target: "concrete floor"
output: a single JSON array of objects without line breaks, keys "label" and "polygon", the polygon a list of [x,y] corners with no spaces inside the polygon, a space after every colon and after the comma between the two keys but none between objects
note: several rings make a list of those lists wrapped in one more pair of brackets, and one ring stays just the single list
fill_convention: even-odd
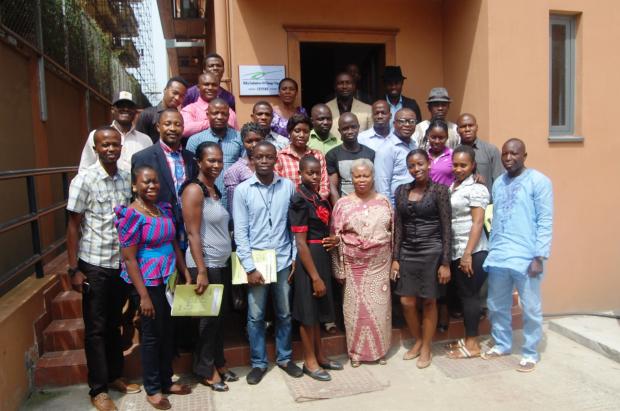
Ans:
[{"label": "concrete floor", "polygon": [[[294,402],[279,370],[271,370],[258,386],[248,386],[244,380],[230,384],[230,392],[213,394],[215,409],[219,411],[258,411],[327,409],[341,411],[390,411],[419,409],[434,410],[620,410],[620,364],[592,350],[545,327],[545,339],[541,345],[542,359],[533,373],[526,374],[518,373],[512,368],[490,373],[481,369],[480,373],[470,377],[450,378],[435,364],[424,370],[418,370],[415,366],[415,361],[401,361],[404,348],[391,352],[387,366],[365,365],[379,381],[391,384],[385,390],[342,398],[301,403]],[[68,411],[92,409],[88,400],[87,386],[74,386],[61,389],[37,392],[23,405],[22,410]],[[248,372],[248,368],[237,368],[236,372],[243,376]],[[205,409],[200,407],[173,407],[173,409]],[[519,347],[520,336],[515,334],[515,347]],[[464,368],[472,366],[479,363],[463,363]],[[458,360],[463,361],[483,361],[479,360]],[[196,395],[206,396],[205,392]]]}]

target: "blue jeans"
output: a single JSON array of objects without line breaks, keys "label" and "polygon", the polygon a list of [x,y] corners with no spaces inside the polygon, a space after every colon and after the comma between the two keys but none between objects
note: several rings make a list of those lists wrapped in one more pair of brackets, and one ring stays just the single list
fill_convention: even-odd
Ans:
[{"label": "blue jeans", "polygon": [[488,280],[488,295],[487,302],[491,324],[491,334],[495,342],[496,349],[503,353],[511,353],[512,343],[511,309],[513,288],[517,287],[523,311],[523,331],[524,341],[522,349],[522,358],[538,361],[539,357],[537,347],[542,338],[542,324],[541,283],[543,274],[533,277],[510,269],[493,267],[489,267]]},{"label": "blue jeans", "polygon": [[247,324],[251,353],[251,367],[268,368],[265,340],[265,323],[264,319],[268,293],[271,289],[276,321],[276,362],[281,365],[287,364],[292,359],[292,351],[291,334],[292,328],[290,306],[290,286],[287,281],[290,270],[290,266],[277,272],[277,283],[255,286],[248,286],[248,311]]}]

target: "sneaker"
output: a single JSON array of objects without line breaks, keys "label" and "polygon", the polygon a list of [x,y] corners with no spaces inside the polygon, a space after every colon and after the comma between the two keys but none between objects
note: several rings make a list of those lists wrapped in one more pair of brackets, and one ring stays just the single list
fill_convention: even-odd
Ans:
[{"label": "sneaker", "polygon": [[299,367],[292,361],[288,361],[285,365],[278,364],[278,367],[285,371],[288,375],[294,378],[299,378],[303,376],[303,370]]},{"label": "sneaker", "polygon": [[107,392],[102,392],[95,396],[96,397],[91,397],[91,404],[99,411],[116,411],[117,408]]},{"label": "sneaker", "polygon": [[246,380],[248,384],[253,385],[260,383],[267,371],[267,368],[264,368],[254,367],[246,377]]}]

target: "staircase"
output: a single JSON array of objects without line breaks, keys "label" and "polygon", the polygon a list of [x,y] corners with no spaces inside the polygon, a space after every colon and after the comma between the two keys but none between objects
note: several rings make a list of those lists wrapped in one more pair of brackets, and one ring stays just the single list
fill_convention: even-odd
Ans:
[{"label": "staircase", "polygon": [[[80,294],[71,290],[70,282],[66,273],[57,273],[61,289],[51,300],[46,314],[40,320],[48,324],[35,324],[35,329],[42,328],[43,330],[39,339],[43,352],[36,365],[34,379],[36,387],[62,386],[87,383],[87,370],[84,349],[84,326],[82,318],[82,299]],[[237,332],[225,337],[225,356],[230,367],[247,366],[251,360],[247,341]],[[136,333],[131,347],[125,353],[124,375],[131,379],[140,378],[141,374],[138,333]],[[323,342],[327,355],[333,356],[346,354],[346,339],[343,331],[333,335],[323,335]],[[464,327],[462,321],[452,319],[447,333],[436,333],[435,341],[458,339],[464,335]],[[183,352],[175,360],[173,366],[176,374],[191,373],[192,363],[192,353]],[[406,328],[393,328],[392,333],[392,346],[399,346],[403,341],[411,338]],[[513,328],[517,329],[522,327],[521,312],[517,304],[518,298],[515,292],[513,303]],[[300,341],[293,341],[293,355],[295,360],[302,359],[302,347]],[[488,334],[490,330],[490,322],[486,319],[480,322],[480,335]],[[267,349],[269,357],[273,362],[275,348],[272,338],[268,340]]]}]

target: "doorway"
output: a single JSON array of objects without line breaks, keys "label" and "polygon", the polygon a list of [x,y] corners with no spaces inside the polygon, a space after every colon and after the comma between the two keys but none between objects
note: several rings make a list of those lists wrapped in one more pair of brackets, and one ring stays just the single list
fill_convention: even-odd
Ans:
[{"label": "doorway", "polygon": [[383,86],[381,78],[386,62],[386,51],[385,44],[377,43],[347,43],[325,42],[299,42],[302,105],[310,115],[310,110],[313,105],[326,102],[334,98],[334,79],[336,74],[344,70],[348,64],[356,64],[360,70],[361,78],[358,89],[372,101],[383,93]]}]

